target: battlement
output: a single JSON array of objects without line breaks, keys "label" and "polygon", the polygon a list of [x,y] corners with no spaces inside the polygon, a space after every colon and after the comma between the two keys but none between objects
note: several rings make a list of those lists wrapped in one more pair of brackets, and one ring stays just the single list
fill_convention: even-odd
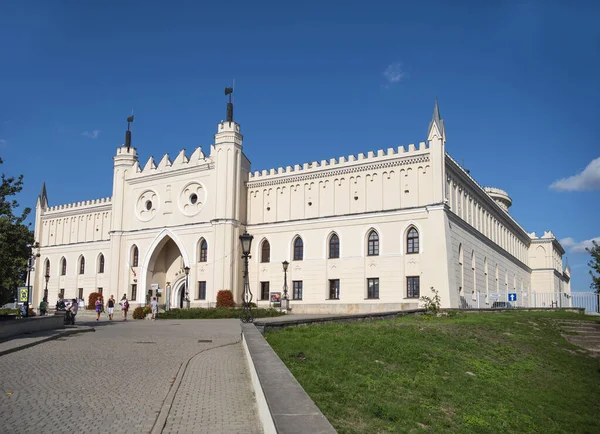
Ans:
[{"label": "battlement", "polygon": [[67,210],[72,209],[83,209],[87,207],[91,207],[100,205],[109,204],[112,202],[112,198],[108,197],[103,198],[73,203],[68,204],[64,204],[50,207],[46,210],[46,213],[51,212],[55,212]]},{"label": "battlement", "polygon": [[366,155],[360,152],[356,157],[353,153],[348,156],[343,156],[338,159],[334,158],[327,160],[316,161],[303,163],[302,165],[297,164],[293,166],[280,167],[276,169],[257,171],[250,173],[249,182],[256,181],[260,181],[274,177],[315,172],[320,170],[341,168],[364,163],[381,162],[401,157],[408,157],[420,155],[429,150],[426,142],[420,142],[417,147],[413,144],[408,144],[408,151],[403,145],[396,148],[389,148],[386,150],[369,151]]},{"label": "battlement", "polygon": [[213,161],[203,153],[202,147],[197,147],[192,153],[188,159],[185,149],[181,150],[172,162],[168,154],[164,154],[157,165],[152,155],[142,167],[137,160],[133,165],[134,169],[130,175],[131,178],[141,177],[157,173],[164,173],[172,171],[176,171],[185,168],[208,164]]}]

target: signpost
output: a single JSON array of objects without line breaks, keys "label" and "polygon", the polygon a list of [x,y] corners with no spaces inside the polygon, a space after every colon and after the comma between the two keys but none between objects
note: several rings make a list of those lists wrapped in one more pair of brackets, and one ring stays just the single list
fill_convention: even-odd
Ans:
[{"label": "signpost", "polygon": [[508,301],[515,302],[517,301],[517,294],[515,293],[509,293],[508,296]]}]

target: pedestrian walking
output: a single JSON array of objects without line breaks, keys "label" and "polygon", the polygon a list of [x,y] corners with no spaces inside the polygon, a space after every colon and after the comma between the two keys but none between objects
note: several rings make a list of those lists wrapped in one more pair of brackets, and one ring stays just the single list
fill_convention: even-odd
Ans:
[{"label": "pedestrian walking", "polygon": [[119,304],[121,305],[123,317],[123,321],[127,321],[127,314],[129,307],[129,302],[128,302],[126,294],[124,294]]},{"label": "pedestrian walking", "polygon": [[151,303],[152,316],[152,320],[154,320],[157,318],[158,312],[158,303],[156,297],[153,297]]},{"label": "pedestrian walking", "polygon": [[103,305],[102,301],[100,297],[99,296],[96,300],[95,305],[96,317],[97,315],[96,320],[99,321],[102,310]]},{"label": "pedestrian walking", "polygon": [[114,296],[112,295],[111,295],[107,303],[107,308],[109,319],[110,320],[114,319],[113,318],[115,302]]},{"label": "pedestrian walking", "polygon": [[39,307],[40,313],[41,316],[45,316],[47,314],[48,304],[48,303],[45,297],[40,303]]}]

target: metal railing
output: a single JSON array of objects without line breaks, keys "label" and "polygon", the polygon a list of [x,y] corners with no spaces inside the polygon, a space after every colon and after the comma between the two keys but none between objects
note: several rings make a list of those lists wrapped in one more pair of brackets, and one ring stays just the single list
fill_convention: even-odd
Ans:
[{"label": "metal railing", "polygon": [[470,309],[501,308],[567,308],[571,307],[584,308],[587,314],[600,314],[600,295],[592,292],[573,292],[569,293],[557,292],[515,292],[485,293],[477,291],[473,293],[460,296],[459,308]]}]

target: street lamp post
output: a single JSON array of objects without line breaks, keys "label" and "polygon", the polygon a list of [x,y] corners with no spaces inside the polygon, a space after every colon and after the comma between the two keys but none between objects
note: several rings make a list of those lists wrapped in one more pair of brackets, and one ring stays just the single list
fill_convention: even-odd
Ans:
[{"label": "street lamp post", "polygon": [[44,301],[47,302],[48,300],[48,284],[50,277],[49,272],[47,271],[44,277],[45,277],[45,284],[44,297]]},{"label": "street lamp post", "polygon": [[248,267],[248,261],[250,257],[250,253],[253,236],[245,232],[239,236],[242,246],[242,250],[244,262],[244,287],[242,295],[242,302],[243,308],[240,317],[241,321],[245,323],[253,323],[253,314],[251,309],[252,295],[249,284]]},{"label": "street lamp post", "polygon": [[282,303],[282,307],[286,312],[289,311],[289,299],[288,295],[287,276],[287,270],[289,265],[289,261],[283,261],[282,263],[284,274],[283,298]]},{"label": "street lamp post", "polygon": [[186,278],[185,285],[185,296],[186,308],[188,309],[190,308],[189,289],[188,291],[189,285],[189,277],[190,267],[186,266],[184,269],[185,274]]},{"label": "street lamp post", "polygon": [[25,317],[29,316],[29,308],[31,292],[30,279],[30,275],[34,268],[33,267],[35,258],[40,256],[39,252],[35,254],[33,252],[33,248],[39,248],[39,244],[37,243],[32,245],[28,243],[27,247],[31,249],[29,255],[27,262],[27,299],[25,303]]}]

